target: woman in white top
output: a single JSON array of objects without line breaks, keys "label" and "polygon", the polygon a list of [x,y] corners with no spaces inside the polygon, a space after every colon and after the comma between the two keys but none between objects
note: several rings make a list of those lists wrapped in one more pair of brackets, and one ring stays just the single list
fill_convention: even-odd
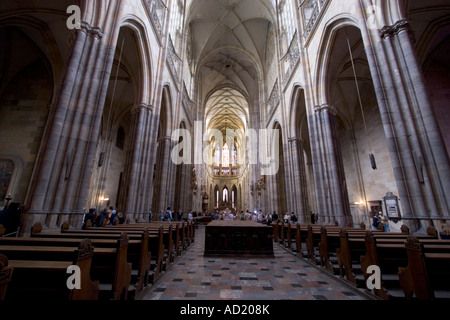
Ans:
[{"label": "woman in white top", "polygon": [[284,217],[284,222],[289,222],[291,217],[289,213],[287,211]]}]

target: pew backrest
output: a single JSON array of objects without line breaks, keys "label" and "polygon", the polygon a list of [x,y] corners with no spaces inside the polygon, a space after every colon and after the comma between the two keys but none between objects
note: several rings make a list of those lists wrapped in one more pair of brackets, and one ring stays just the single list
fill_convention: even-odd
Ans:
[{"label": "pew backrest", "polygon": [[8,285],[11,280],[14,268],[13,266],[9,266],[7,257],[3,254],[0,254],[0,301],[4,300],[6,293]]}]

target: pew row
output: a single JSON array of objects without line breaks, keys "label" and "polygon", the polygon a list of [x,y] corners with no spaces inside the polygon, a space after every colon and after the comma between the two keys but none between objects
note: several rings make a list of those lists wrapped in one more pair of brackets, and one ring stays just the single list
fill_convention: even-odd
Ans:
[{"label": "pew row", "polygon": [[115,240],[119,239],[122,233],[126,233],[129,239],[127,259],[129,260],[132,266],[132,272],[131,285],[129,289],[130,297],[133,298],[138,295],[150,284],[155,282],[161,274],[163,267],[163,252],[164,248],[163,241],[163,231],[161,226],[160,230],[150,232],[146,229],[140,230],[107,230],[102,228],[97,229],[79,230],[61,230],[61,232],[32,232],[31,238],[52,238],[63,243],[65,238],[88,238],[97,243],[98,246],[108,246],[107,240]]},{"label": "pew row", "polygon": [[[94,248],[89,240],[85,239],[80,242],[78,248],[68,247],[63,250],[55,250],[41,248],[36,249],[32,246],[24,247],[19,251],[16,247],[8,250],[5,246],[0,246],[1,257],[2,256],[0,269],[2,273],[9,268],[9,279],[7,286],[1,285],[0,293],[0,298],[7,301],[21,299],[26,301],[27,299],[38,300],[46,300],[51,299],[55,301],[68,300],[97,300],[99,296],[99,281],[91,281],[91,266],[94,253]],[[67,270],[70,265],[75,265],[79,267],[80,271],[80,288],[70,290],[67,285],[69,275]],[[14,259],[9,259],[5,257],[12,255]],[[6,268],[5,263],[10,265]]]},{"label": "pew row", "polygon": [[[405,299],[405,296],[414,294],[411,283],[409,289],[400,282],[399,268],[404,268],[408,263],[408,258],[411,254],[405,247],[405,242],[410,235],[408,228],[403,228],[401,232],[387,233],[381,230],[368,231],[356,228],[344,228],[335,226],[305,225],[283,223],[277,222],[274,226],[274,237],[280,245],[300,257],[308,260],[332,274],[337,276],[355,287],[364,289],[375,297],[381,299],[394,299],[398,298]],[[423,250],[428,250],[422,255],[428,257],[429,265],[437,269],[433,274],[443,275],[450,279],[444,271],[448,269],[449,241],[439,239],[437,234],[430,227],[426,235],[414,235],[421,244]],[[380,267],[382,285],[380,289],[367,290],[367,281],[371,274],[367,274],[367,268],[374,265]],[[436,292],[442,293],[443,283],[432,279],[427,279],[432,283],[441,284],[437,287]],[[407,276],[408,279],[418,279],[418,277]],[[429,297],[435,297],[429,293]]]},{"label": "pew row", "polygon": [[1,301],[5,299],[6,292],[8,285],[11,280],[14,268],[13,266],[9,265],[9,263],[8,259],[4,254],[0,254],[0,301]]},{"label": "pew row", "polygon": [[450,241],[442,241],[434,243],[426,242],[421,241],[415,237],[409,237],[404,245],[407,252],[408,265],[405,267],[399,267],[398,272],[399,280],[405,296],[408,300],[412,299],[429,300],[450,299]]},{"label": "pew row", "polygon": [[[130,287],[129,290],[129,299],[140,293],[147,286],[150,269],[150,253],[148,250],[148,233],[143,232],[141,238],[129,239],[128,241],[127,254],[127,261],[131,263],[133,270],[131,278],[131,282],[134,288]],[[79,235],[72,237],[65,234],[58,233],[54,235],[49,233],[47,238],[45,233],[38,236],[29,237],[9,238],[0,238],[0,245],[20,246],[45,246],[64,247],[76,245],[77,242],[84,238],[89,238],[89,235]],[[120,235],[109,239],[101,239],[90,237],[93,246],[99,249],[102,248],[116,248],[118,245],[118,240],[121,236]]]}]

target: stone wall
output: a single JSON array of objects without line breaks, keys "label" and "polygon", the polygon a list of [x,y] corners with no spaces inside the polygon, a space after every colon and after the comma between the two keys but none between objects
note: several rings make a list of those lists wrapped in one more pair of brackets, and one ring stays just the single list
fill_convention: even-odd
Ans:
[{"label": "stone wall", "polygon": [[26,68],[15,76],[8,85],[0,99],[0,137],[1,153],[6,157],[10,156],[13,159],[20,159],[24,166],[23,171],[18,178],[19,182],[14,190],[11,190],[13,198],[12,202],[24,202],[37,156],[40,146],[49,110],[49,105],[52,95],[52,82],[44,65],[39,60]]},{"label": "stone wall", "polygon": [[449,105],[450,93],[450,79],[449,75],[450,71],[450,67],[444,64],[434,61],[428,68],[425,76],[434,112],[449,155],[450,155],[450,109]]}]

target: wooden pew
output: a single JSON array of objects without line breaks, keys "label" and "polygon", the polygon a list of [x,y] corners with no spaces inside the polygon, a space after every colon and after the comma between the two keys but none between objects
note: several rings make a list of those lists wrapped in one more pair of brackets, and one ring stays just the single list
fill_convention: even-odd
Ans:
[{"label": "wooden pew", "polygon": [[364,279],[368,279],[367,268],[372,265],[378,266],[381,271],[381,282],[382,287],[380,289],[374,288],[372,293],[384,300],[389,300],[401,298],[404,298],[401,287],[398,275],[398,268],[407,265],[407,253],[403,244],[400,244],[396,241],[399,239],[395,239],[394,243],[389,243],[388,239],[382,243],[377,243],[379,238],[374,237],[373,233],[369,231],[365,238],[366,250],[366,254],[361,257],[361,268],[364,275]]},{"label": "wooden pew", "polygon": [[280,221],[278,220],[272,224],[273,228],[273,238],[275,243],[279,243],[279,235],[280,225]]},{"label": "wooden pew", "polygon": [[[343,232],[340,232],[340,237],[341,245],[337,252],[338,263],[341,277],[347,280],[354,285],[360,287],[365,285],[365,280],[368,276],[364,273],[368,266],[376,264],[371,254],[373,247],[371,240],[367,239],[366,235],[369,234],[373,237],[375,237],[380,244],[399,243],[403,243],[408,235],[408,230],[406,229],[400,233],[387,233],[383,231],[366,231],[361,229],[349,228],[345,228]],[[421,235],[420,237],[427,241],[435,240],[434,235]],[[366,252],[369,252],[370,260],[366,260]]]},{"label": "wooden pew", "polygon": [[[131,283],[134,284],[135,288],[129,290],[129,298],[133,298],[142,292],[149,282],[150,268],[150,253],[148,249],[148,232],[144,231],[140,238],[134,238],[128,241],[128,261],[133,265],[132,278]],[[61,246],[59,247],[75,246],[80,242],[80,238],[90,237],[87,235],[81,235],[70,237],[70,235],[58,233],[56,237],[28,237],[6,238],[0,238],[0,245],[33,246]],[[116,248],[118,236],[113,239],[90,239],[94,247],[99,248]]]},{"label": "wooden pew", "polygon": [[286,245],[286,226],[284,221],[281,221],[280,224],[280,233],[279,237],[280,239],[280,243],[285,249]]},{"label": "wooden pew", "polygon": [[[91,228],[84,230],[62,230],[58,232],[32,233],[32,237],[50,237],[59,238],[63,236],[68,237],[81,237],[93,239],[117,239],[125,231],[131,240],[141,239],[144,232],[144,230],[126,230],[102,227],[100,228]],[[150,274],[148,283],[154,283],[162,273],[163,269],[164,250],[163,239],[163,232],[156,231],[158,233],[153,232],[148,235],[148,250],[151,254],[150,263]]]},{"label": "wooden pew", "polygon": [[[86,239],[116,239],[116,247],[111,249],[109,248],[98,248],[93,258],[92,274],[95,279],[100,281],[100,290],[99,299],[105,299],[120,300],[128,298],[128,293],[131,281],[132,264],[128,262],[128,253],[129,235],[123,232],[114,236],[104,233],[104,234],[73,231],[73,233],[68,230],[64,232],[47,232],[41,233],[39,229],[33,228],[32,237],[36,237],[55,238],[55,242],[60,238],[64,237]],[[135,239],[139,239],[141,235],[136,234],[132,235]]]},{"label": "wooden pew", "polygon": [[[162,227],[163,248],[162,246],[162,270],[167,271],[170,265],[174,260],[174,255],[173,230],[173,224],[170,222],[166,228],[162,225],[159,226],[157,230],[156,228],[150,230],[153,234],[159,236],[159,232]],[[93,228],[88,230],[103,231],[105,230],[115,232],[121,231],[134,232],[140,232],[143,230],[149,230],[148,226],[143,224],[140,225],[136,224],[131,224],[125,226],[121,225],[117,226],[113,226],[105,228]]]},{"label": "wooden pew", "polygon": [[414,237],[409,237],[405,243],[405,247],[407,251],[408,259],[408,264],[406,268],[400,267],[398,273],[401,286],[405,295],[406,299],[410,299],[414,298],[422,300],[441,299],[450,299],[450,246],[448,241],[442,241],[439,243],[427,244]]},{"label": "wooden pew", "polygon": [[[310,256],[310,252],[314,253],[315,258],[314,260],[317,264],[321,264],[319,258],[320,254],[319,245],[322,239],[322,228],[326,228],[326,231],[328,235],[334,236],[339,233],[341,227],[334,226],[328,225],[311,225],[299,224],[298,233],[297,230],[297,225],[295,228],[295,232],[292,230],[293,235],[291,241],[296,243],[300,248],[306,243],[306,249],[303,255],[306,256]],[[312,239],[314,240],[308,242],[308,238]],[[327,250],[329,254],[334,252]]]},{"label": "wooden pew", "polygon": [[[16,260],[10,259],[9,262],[10,266],[14,268],[14,273],[8,286],[8,289],[5,296],[5,300],[25,300],[30,299],[34,300],[52,299],[52,301],[69,300],[97,300],[99,296],[99,282],[90,280],[91,265],[94,252],[94,248],[90,240],[86,239],[79,243],[79,247],[75,248],[71,247],[64,250],[57,251],[37,249],[40,253],[40,257],[45,259],[34,259],[29,256],[26,249],[14,254]],[[67,280],[69,276],[66,269],[72,265],[77,265],[80,269],[81,275],[80,279],[82,288],[78,289],[69,290],[67,286]],[[74,260],[64,260],[67,256],[71,256]],[[35,247],[31,246],[28,249],[31,253]],[[0,249],[1,252],[8,251]]]},{"label": "wooden pew", "polygon": [[358,233],[354,233],[349,236],[349,232],[345,229],[343,227],[339,233],[340,241],[340,246],[337,250],[336,253],[338,261],[338,265],[341,278],[345,279],[355,286],[360,287],[364,286],[364,276],[361,270],[361,256],[366,253],[366,242],[364,237]]},{"label": "wooden pew", "polygon": [[307,255],[310,261],[317,265],[320,265],[320,261],[319,244],[321,240],[321,234],[319,230],[316,226],[308,225],[307,230],[307,237],[306,241]]},{"label": "wooden pew", "polygon": [[4,254],[0,254],[0,301],[4,300],[6,293],[7,288],[9,283],[11,280],[14,268],[13,266],[10,266],[7,258]]},{"label": "wooden pew", "polygon": [[[131,230],[142,230],[142,228],[148,228],[155,233],[159,232],[159,227],[163,225],[164,235],[164,249],[165,247],[164,261],[163,265],[165,270],[167,270],[170,264],[174,262],[177,257],[183,253],[183,247],[187,248],[187,244],[183,246],[183,243],[188,243],[185,235],[188,233],[188,226],[181,222],[165,222],[159,223],[139,223],[122,226],[124,225],[109,227],[106,228],[116,229]],[[191,222],[189,228],[194,224]],[[193,243],[193,240],[190,240],[190,243]],[[173,224],[176,224],[174,229]],[[192,231],[190,233],[192,236]]]},{"label": "wooden pew", "polygon": [[334,275],[339,273],[339,267],[336,253],[341,243],[340,239],[340,235],[332,231],[328,232],[326,227],[322,225],[321,230],[321,239],[319,245],[320,262],[321,266]]},{"label": "wooden pew", "polygon": [[123,232],[120,236],[115,255],[109,255],[105,257],[98,255],[94,255],[93,259],[94,273],[93,277],[100,280],[100,289],[104,283],[104,289],[100,293],[102,298],[110,300],[127,300],[129,288],[131,282],[132,264],[128,262],[128,243],[129,239],[127,233]]},{"label": "wooden pew", "polygon": [[[195,224],[192,220],[191,222],[182,221],[177,223],[180,224],[181,234],[181,240],[182,250],[185,251],[192,244],[193,244],[195,237]],[[156,222],[161,224],[166,227],[165,228],[173,222]]]},{"label": "wooden pew", "polygon": [[289,227],[290,230],[288,230],[287,235],[288,248],[294,253],[298,256],[302,257],[303,258],[305,256],[306,248],[303,244],[301,237],[302,235],[300,224],[296,223],[297,224],[290,224]]},{"label": "wooden pew", "polygon": [[[173,234],[172,238],[174,243],[174,258],[181,254],[183,252],[194,242],[195,234],[195,226],[193,222],[182,222],[158,222],[142,223],[138,223],[126,225],[126,227],[137,229],[148,226],[149,230],[158,230],[161,224],[164,228],[164,233],[168,232],[169,225],[176,225],[173,229]],[[120,228],[124,225],[114,226],[107,228]]]}]

